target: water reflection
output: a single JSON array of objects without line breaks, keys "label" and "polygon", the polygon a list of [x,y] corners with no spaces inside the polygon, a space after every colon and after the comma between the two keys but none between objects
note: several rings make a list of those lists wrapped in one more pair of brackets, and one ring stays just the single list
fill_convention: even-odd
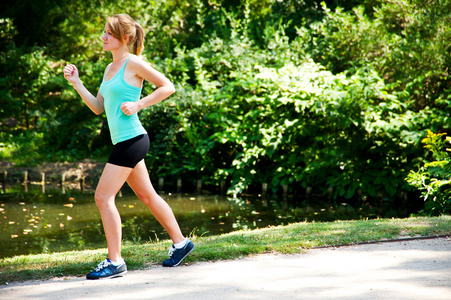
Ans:
[{"label": "water reflection", "polygon": [[[30,185],[25,193],[22,186],[10,188],[0,195],[0,258],[24,254],[41,253],[50,253],[63,251],[105,248],[106,244],[99,212],[95,204],[92,192],[82,192],[78,190],[66,190],[47,188],[44,194],[41,187]],[[167,194],[160,194],[171,206],[184,234],[200,236],[214,235],[239,230],[261,228],[271,225],[282,225],[302,221],[331,221],[339,219],[356,219],[379,216],[379,211],[372,209],[355,209],[346,205],[330,206],[314,209],[303,204],[298,207],[292,207],[285,201],[269,200],[258,198],[227,198],[216,195],[210,196]],[[131,191],[125,188],[115,202],[122,217],[124,243],[142,243],[147,241],[169,239],[168,235],[151,214],[146,206]]]}]

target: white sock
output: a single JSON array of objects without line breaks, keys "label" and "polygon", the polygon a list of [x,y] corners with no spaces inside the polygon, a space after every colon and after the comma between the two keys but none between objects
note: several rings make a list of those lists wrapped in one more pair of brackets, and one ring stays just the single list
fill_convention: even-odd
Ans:
[{"label": "white sock", "polygon": [[187,239],[186,237],[183,241],[176,244],[174,244],[174,246],[176,249],[180,249],[184,247],[186,245]]},{"label": "white sock", "polygon": [[122,257],[121,261],[117,262],[110,260],[111,264],[114,266],[119,266],[124,263],[124,259]]}]

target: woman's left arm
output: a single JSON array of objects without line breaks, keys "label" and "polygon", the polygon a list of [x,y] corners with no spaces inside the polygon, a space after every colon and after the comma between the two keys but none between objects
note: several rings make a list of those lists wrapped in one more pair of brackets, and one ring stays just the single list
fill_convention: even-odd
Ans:
[{"label": "woman's left arm", "polygon": [[129,70],[134,73],[136,77],[141,78],[153,84],[158,87],[157,89],[150,94],[136,102],[126,102],[122,103],[121,108],[124,114],[128,115],[132,115],[136,113],[140,110],[147,107],[155,104],[162,101],[171,95],[175,92],[175,88],[171,81],[162,74],[153,68],[145,61],[135,56],[130,58],[129,63]]}]

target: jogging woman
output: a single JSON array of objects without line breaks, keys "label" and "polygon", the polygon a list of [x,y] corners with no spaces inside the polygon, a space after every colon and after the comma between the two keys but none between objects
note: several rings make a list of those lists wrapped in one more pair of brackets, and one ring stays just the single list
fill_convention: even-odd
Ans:
[{"label": "jogging woman", "polygon": [[[96,269],[87,275],[87,279],[96,279],[121,276],[127,272],[126,264],[121,255],[121,244],[122,238],[121,219],[115,204],[115,196],[126,181],[142,202],[148,206],[151,212],[168,233],[173,242],[172,246],[169,251],[169,258],[163,262],[163,266],[170,267],[178,266],[186,256],[190,254],[194,247],[193,243],[183,236],[177,221],[169,205],[157,194],[151,183],[144,159],[149,149],[149,137],[138,119],[137,112],[165,99],[175,92],[173,84],[162,74],[154,69],[139,56],[143,50],[144,32],[142,27],[126,14],[121,14],[108,18],[102,38],[104,51],[111,51],[113,60],[106,68],[100,88],[95,97],[84,87],[79,77],[78,69],[71,63],[64,68],[64,76],[73,86],[88,107],[98,116],[105,111],[114,147],[98,183],[95,194],[96,204],[100,211],[108,247],[108,257],[98,265]],[[149,95],[140,99],[144,79],[158,87]]]}]

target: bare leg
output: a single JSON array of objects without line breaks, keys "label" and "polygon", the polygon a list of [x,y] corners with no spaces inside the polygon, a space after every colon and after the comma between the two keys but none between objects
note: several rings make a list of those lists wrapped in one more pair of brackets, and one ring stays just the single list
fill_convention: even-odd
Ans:
[{"label": "bare leg", "polygon": [[95,200],[101,214],[103,224],[108,246],[108,258],[113,261],[119,261],[122,259],[121,254],[122,229],[121,224],[121,219],[115,203],[115,196],[123,185],[133,169],[119,166],[107,163],[98,184],[95,195]]},{"label": "bare leg", "polygon": [[181,231],[177,221],[169,205],[157,193],[151,183],[147,169],[144,160],[141,160],[136,166],[130,174],[127,180],[127,182],[142,202],[148,206],[151,212],[168,233],[174,244],[183,241],[184,237]]}]

